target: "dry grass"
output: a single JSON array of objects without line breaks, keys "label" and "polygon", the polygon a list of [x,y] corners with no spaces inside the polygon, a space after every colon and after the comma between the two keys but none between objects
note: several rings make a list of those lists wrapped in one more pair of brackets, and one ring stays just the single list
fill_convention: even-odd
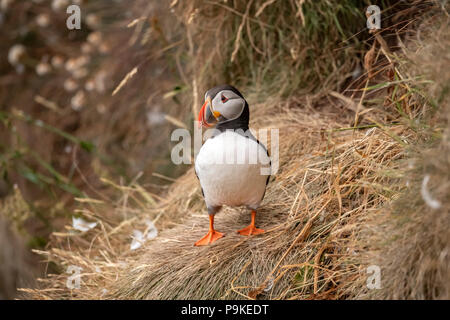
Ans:
[{"label": "dry grass", "polygon": [[[375,78],[362,81],[362,90],[318,94],[270,100],[260,104],[255,94],[247,95],[252,109],[252,128],[280,128],[280,171],[271,179],[258,218],[258,226],[266,230],[266,234],[248,238],[237,235],[235,231],[248,223],[249,215],[244,209],[226,208],[216,216],[216,228],[227,235],[209,247],[192,246],[206,231],[207,217],[198,183],[192,169],[178,179],[162,197],[143,190],[136,181],[116,186],[121,195],[119,200],[101,199],[104,203],[83,203],[78,213],[89,220],[96,220],[100,225],[81,235],[71,230],[54,234],[49,249],[41,253],[47,260],[60,266],[61,272],[42,279],[40,289],[23,289],[25,297],[40,299],[78,298],[83,299],[113,298],[124,299],[227,299],[235,298],[302,299],[401,298],[448,298],[448,275],[448,199],[448,157],[426,158],[427,150],[441,142],[440,150],[448,150],[448,132],[441,134],[448,122],[436,121],[443,116],[436,112],[431,99],[436,96],[423,80],[415,78],[412,66],[418,64],[409,60],[412,48],[404,47],[402,53],[392,54],[378,36],[371,40],[377,45],[370,64]],[[423,216],[424,203],[416,194],[422,177],[417,171],[423,164],[432,169],[432,186],[441,202],[442,210]],[[153,220],[159,229],[159,236],[136,251],[130,251],[132,229],[145,230],[145,218]],[[370,291],[365,286],[366,268],[373,264],[381,265],[384,290]],[[71,264],[83,268],[81,289],[67,290],[65,269]],[[423,152],[423,161],[416,165],[416,178],[409,182],[415,187],[405,188],[405,180],[411,177],[404,163]],[[409,216],[407,223],[396,223],[397,211]],[[449,66],[445,56],[440,55],[442,66]],[[435,47],[435,38],[426,43]],[[429,74],[428,70],[419,69],[421,74]],[[430,57],[424,53],[415,59]],[[448,21],[441,17],[447,29]]]},{"label": "dry grass", "polygon": [[[401,156],[401,150],[395,142],[378,129],[356,132],[347,131],[327,135],[320,132],[327,126],[339,127],[338,117],[323,113],[308,116],[306,110],[298,107],[291,108],[287,117],[268,124],[280,128],[280,151],[281,169],[269,186],[263,206],[258,215],[258,224],[268,232],[259,237],[243,238],[234,232],[248,222],[249,214],[244,210],[226,209],[216,218],[218,230],[228,234],[224,239],[211,247],[199,248],[191,246],[205,231],[206,214],[191,210],[181,225],[162,233],[160,239],[146,249],[144,254],[113,287],[112,297],[119,298],[183,299],[236,298],[265,293],[265,297],[270,299],[305,298],[343,298],[342,286],[362,267],[349,261],[358,249],[353,247],[355,232],[367,213],[382,206],[388,195],[381,187],[388,180],[381,175],[382,169],[392,168],[392,163]],[[292,133],[300,131],[308,133],[300,137]],[[200,191],[197,186],[196,198],[201,202]],[[398,128],[400,134],[404,133],[405,128]],[[288,119],[297,119],[294,124]]]},{"label": "dry grass", "polygon": [[[80,298],[98,298],[103,288],[107,289],[109,298],[199,299],[248,297],[253,290],[267,298],[345,298],[348,293],[345,288],[365,267],[358,262],[358,253],[363,249],[355,246],[355,240],[368,214],[381,208],[394,194],[387,186],[391,178],[383,173],[389,169],[394,170],[403,154],[403,148],[384,131],[378,128],[354,131],[350,130],[331,132],[325,128],[343,128],[349,119],[342,118],[339,107],[324,107],[327,111],[311,113],[311,108],[300,106],[307,101],[290,102],[276,107],[255,106],[260,116],[254,121],[267,127],[280,127],[280,171],[270,182],[263,205],[258,215],[258,225],[268,231],[263,236],[244,238],[234,232],[248,222],[249,215],[247,211],[227,208],[216,217],[217,229],[228,235],[210,247],[197,248],[192,245],[205,231],[207,220],[199,186],[191,170],[175,184],[160,206],[143,212],[119,224],[120,229],[114,232],[116,225],[104,224],[105,228],[85,237],[71,236],[68,248],[64,237],[49,252],[51,261],[64,261],[64,266],[74,264],[84,268],[82,289],[70,293],[62,287],[67,275],[50,276],[45,282],[66,293],[57,297],[73,294]],[[130,255],[129,246],[132,225],[146,217],[154,220],[157,214],[162,214],[157,224],[161,231],[159,237],[137,253]],[[389,129],[405,139],[412,138],[410,130],[404,125]],[[48,291],[36,292],[35,297],[46,297]],[[283,109],[279,117],[272,117]],[[120,203],[115,210],[122,211]],[[126,262],[123,270],[119,263]],[[102,270],[95,274],[96,266]],[[80,246],[85,249],[74,249]]]},{"label": "dry grass", "polygon": [[342,91],[354,70],[361,66],[361,59],[372,37],[365,28],[366,24],[365,10],[369,4],[377,4],[382,8],[383,24],[383,33],[389,41],[409,31],[417,18],[433,5],[433,1],[412,0],[403,2],[395,1],[358,1],[344,0],[337,3],[332,1],[272,1],[262,0],[225,2],[193,0],[195,1],[172,1],[172,7],[179,20],[183,22],[187,33],[187,50],[192,61],[187,67],[187,71],[192,75],[193,104],[198,107],[203,92],[210,88],[211,84],[232,83],[240,88],[248,88],[248,92],[253,92],[259,103],[271,97],[287,97],[316,92],[326,93],[330,90]]},{"label": "dry grass", "polygon": [[449,64],[450,60],[444,53],[449,52],[450,40],[449,15],[441,19],[427,21],[428,28],[423,28],[411,42],[407,62],[399,66],[412,75],[425,75],[432,80],[424,89],[428,98],[435,97],[435,107],[429,110],[415,121],[414,129],[420,137],[414,146],[409,147],[408,158],[402,165],[403,177],[402,182],[407,186],[394,202],[371,219],[366,229],[368,235],[365,241],[368,245],[367,261],[380,265],[382,272],[383,286],[382,290],[360,292],[360,297],[400,299],[450,299],[450,232],[450,196],[450,103],[448,91],[450,80]]}]

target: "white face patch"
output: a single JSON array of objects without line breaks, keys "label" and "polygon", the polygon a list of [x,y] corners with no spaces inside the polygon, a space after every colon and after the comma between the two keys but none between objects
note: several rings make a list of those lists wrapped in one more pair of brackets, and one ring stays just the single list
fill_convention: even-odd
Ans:
[{"label": "white face patch", "polygon": [[245,100],[231,90],[223,90],[216,94],[216,95],[212,101],[212,111],[216,111],[228,121],[233,120],[239,118],[243,111],[245,106]]}]

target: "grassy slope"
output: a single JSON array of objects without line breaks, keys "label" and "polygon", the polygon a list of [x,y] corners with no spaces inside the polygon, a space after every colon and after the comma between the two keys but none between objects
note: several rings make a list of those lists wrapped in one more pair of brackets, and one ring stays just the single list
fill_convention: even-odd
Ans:
[{"label": "grassy slope", "polygon": [[[238,209],[226,209],[217,218],[217,227],[229,235],[209,248],[195,248],[191,244],[205,232],[206,217],[199,186],[191,170],[175,182],[167,194],[161,199],[145,191],[136,183],[117,187],[121,194],[120,199],[112,204],[83,203],[80,212],[88,218],[101,222],[101,227],[81,235],[55,234],[52,244],[45,256],[62,267],[72,264],[83,266],[82,289],[71,291],[64,287],[67,274],[50,275],[43,283],[43,288],[55,288],[59,291],[27,291],[35,298],[201,298],[292,298],[296,299],[377,297],[412,298],[449,298],[445,282],[449,274],[447,268],[448,206],[445,196],[448,192],[448,160],[442,150],[448,150],[448,121],[444,116],[447,101],[445,76],[435,77],[432,66],[448,66],[447,56],[433,54],[433,64],[425,63],[431,54],[421,50],[412,61],[410,56],[419,48],[448,48],[446,40],[407,41],[408,48],[394,55],[381,49],[383,41],[371,38],[368,44],[376,43],[372,69],[377,75],[367,83],[368,89],[365,94],[332,93],[342,86],[326,86],[315,95],[299,95],[288,89],[288,98],[261,101],[260,92],[271,92],[254,81],[255,87],[248,87],[253,128],[280,128],[280,170],[269,185],[258,223],[269,232],[259,237],[242,238],[233,232],[247,223],[248,213]],[[144,229],[144,218],[155,220],[160,232],[159,237],[136,252],[129,251],[130,237],[133,228]],[[379,264],[382,268],[384,290],[368,291],[365,286],[367,265]],[[432,210],[423,202],[420,187],[426,173],[432,176],[428,187],[441,204],[440,210]],[[193,97],[194,103],[204,76],[194,73]],[[421,74],[438,81],[434,87],[415,77]],[[426,19],[421,30],[430,30],[430,19]],[[423,159],[413,162],[411,171],[405,169],[412,158]],[[441,29],[448,30],[448,22],[444,15]],[[361,130],[351,130],[356,118]],[[396,69],[386,62],[390,59],[397,61]],[[240,23],[233,24],[233,34],[239,31]],[[237,45],[224,58],[231,58]],[[431,211],[431,215],[423,215],[422,210]],[[234,72],[217,72],[229,76]]]}]

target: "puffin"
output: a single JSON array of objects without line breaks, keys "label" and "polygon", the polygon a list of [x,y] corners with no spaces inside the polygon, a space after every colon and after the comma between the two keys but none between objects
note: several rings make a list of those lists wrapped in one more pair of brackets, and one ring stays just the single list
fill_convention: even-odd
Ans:
[{"label": "puffin", "polygon": [[193,245],[198,246],[208,245],[223,237],[223,233],[216,231],[214,227],[214,218],[223,206],[239,207],[246,206],[251,214],[251,222],[249,226],[237,231],[241,235],[247,236],[260,234],[265,231],[255,226],[256,213],[264,197],[266,188],[270,178],[271,164],[270,156],[266,147],[257,139],[252,134],[249,129],[249,105],[241,93],[234,87],[230,85],[221,85],[208,90],[205,95],[205,100],[197,118],[199,127],[213,128],[211,136],[204,142],[195,159],[195,172],[199,180],[209,217],[209,232]]}]

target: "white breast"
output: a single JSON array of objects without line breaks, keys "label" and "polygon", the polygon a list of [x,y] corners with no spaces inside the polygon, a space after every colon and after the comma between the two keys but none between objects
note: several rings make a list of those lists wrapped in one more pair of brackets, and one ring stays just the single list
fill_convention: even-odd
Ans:
[{"label": "white breast", "polygon": [[195,169],[200,181],[204,194],[207,207],[222,206],[220,205],[239,206],[244,205],[255,209],[259,206],[265,191],[266,183],[270,169],[270,159],[267,154],[265,148],[252,139],[231,131],[227,131],[213,138],[207,140],[200,150],[195,163]]}]

